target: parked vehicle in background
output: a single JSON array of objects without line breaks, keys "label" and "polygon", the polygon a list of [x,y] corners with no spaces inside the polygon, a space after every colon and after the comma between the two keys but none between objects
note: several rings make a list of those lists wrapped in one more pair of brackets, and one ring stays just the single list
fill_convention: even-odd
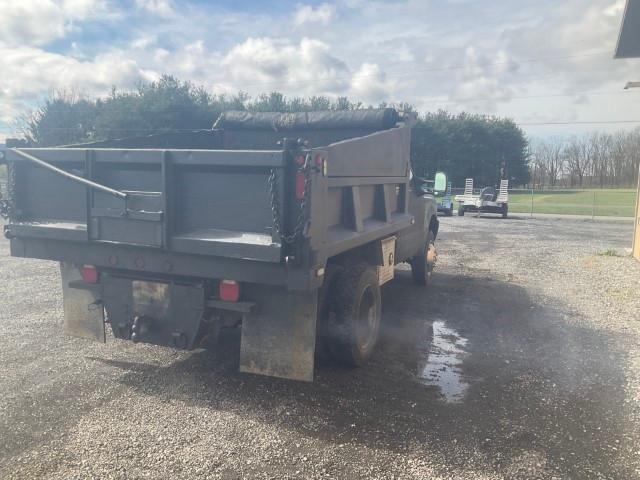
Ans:
[{"label": "parked vehicle in background", "polygon": [[221,116],[212,130],[164,134],[57,148],[8,149],[10,222],[5,228],[13,256],[60,260],[66,333],[105,341],[105,310],[115,338],[191,350],[216,337],[223,328],[241,328],[240,365],[241,371],[312,381],[316,349],[346,364],[360,366],[371,356],[380,331],[381,303],[380,286],[393,278],[396,263],[410,262],[415,283],[428,286],[436,260],[435,243],[439,226],[435,199],[416,177],[411,180],[409,161],[411,130],[416,116],[391,109],[299,113],[295,114],[228,112]]},{"label": "parked vehicle in background", "polygon": [[[442,172],[436,172],[434,194],[436,198],[438,211],[446,216],[453,216],[453,208],[452,185],[447,176]],[[445,185],[444,189],[442,189],[441,185]]]},{"label": "parked vehicle in background", "polygon": [[473,191],[473,179],[469,178],[465,182],[465,190],[463,194],[456,196],[455,200],[458,202],[458,216],[464,216],[465,212],[490,213],[501,214],[503,219],[508,217],[508,180],[501,180],[499,190],[491,186],[484,187],[477,196]]},{"label": "parked vehicle in background", "polygon": [[452,193],[451,182],[449,182],[446,173],[438,171],[435,175],[433,180],[429,180],[421,179],[429,193],[433,195],[436,201],[438,213],[442,213],[447,216],[453,216],[453,203],[451,193]]}]

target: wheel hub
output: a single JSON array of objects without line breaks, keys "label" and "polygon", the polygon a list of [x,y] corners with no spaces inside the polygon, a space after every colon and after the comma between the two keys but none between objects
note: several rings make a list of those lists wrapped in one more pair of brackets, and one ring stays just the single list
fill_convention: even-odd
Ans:
[{"label": "wheel hub", "polygon": [[437,260],[437,251],[435,245],[436,244],[430,244],[426,254],[428,266],[432,267],[436,264]]}]

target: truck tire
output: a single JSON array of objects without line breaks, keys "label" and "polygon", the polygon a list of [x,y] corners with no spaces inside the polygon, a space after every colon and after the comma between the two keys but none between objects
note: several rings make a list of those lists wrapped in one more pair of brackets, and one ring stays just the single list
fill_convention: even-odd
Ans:
[{"label": "truck tire", "polygon": [[459,205],[458,210],[457,209],[458,216],[464,216],[465,210],[464,212],[464,207],[463,205]]},{"label": "truck tire", "polygon": [[364,365],[371,355],[378,340],[380,330],[381,314],[381,296],[377,273],[375,269],[366,264],[359,264],[354,266],[345,268],[336,278],[331,289],[328,322],[328,330],[329,336],[328,347],[334,359],[340,363],[353,367],[358,367]]},{"label": "truck tire", "polygon": [[503,220],[504,219],[506,219],[508,215],[508,204],[503,204],[502,207],[502,212],[501,212]]},{"label": "truck tire", "polygon": [[429,230],[427,236],[426,243],[422,253],[413,257],[410,261],[413,280],[414,284],[422,286],[430,286],[433,267],[427,260],[428,249],[435,244],[433,231]]}]

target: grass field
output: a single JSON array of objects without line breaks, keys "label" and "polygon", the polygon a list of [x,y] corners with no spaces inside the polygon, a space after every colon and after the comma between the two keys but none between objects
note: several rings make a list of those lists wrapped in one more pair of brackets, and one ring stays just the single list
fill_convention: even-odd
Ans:
[{"label": "grass field", "polygon": [[[533,213],[568,214],[580,215],[615,216],[633,217],[635,209],[636,191],[632,189],[590,189],[586,190],[549,191],[534,192],[533,199]],[[529,213],[531,209],[531,193],[527,191],[517,190],[509,194],[509,211],[516,213]]]}]

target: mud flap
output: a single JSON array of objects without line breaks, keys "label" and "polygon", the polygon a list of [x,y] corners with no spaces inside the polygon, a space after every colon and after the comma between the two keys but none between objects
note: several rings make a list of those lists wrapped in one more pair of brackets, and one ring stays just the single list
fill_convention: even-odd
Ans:
[{"label": "mud flap", "polygon": [[275,288],[262,288],[252,297],[260,308],[243,318],[241,341],[240,368],[242,372],[252,373],[304,381],[313,381],[316,334],[317,298],[317,290],[310,292],[291,292],[284,289]]},{"label": "mud flap", "polygon": [[63,329],[65,335],[82,338],[92,339],[104,343],[106,342],[104,315],[104,310],[100,294],[96,290],[72,288],[69,284],[73,282],[82,282],[80,271],[78,267],[70,263],[62,262],[60,265],[62,281],[64,320]]}]

